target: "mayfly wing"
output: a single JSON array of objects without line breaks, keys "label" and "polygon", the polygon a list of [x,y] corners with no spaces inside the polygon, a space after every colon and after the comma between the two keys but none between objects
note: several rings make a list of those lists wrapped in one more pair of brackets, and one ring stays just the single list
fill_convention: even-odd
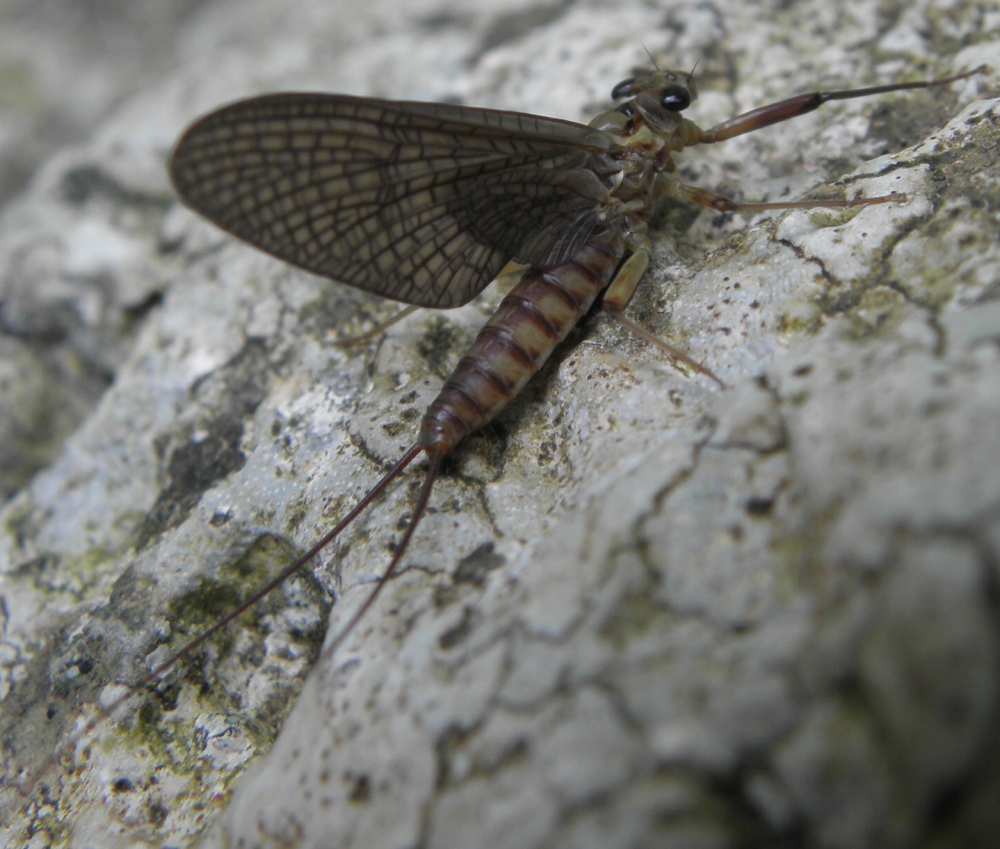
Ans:
[{"label": "mayfly wing", "polygon": [[239,238],[301,268],[400,302],[439,308],[459,306],[477,295],[510,259],[542,267],[555,265],[569,258],[604,220],[610,175],[616,170],[606,154],[615,146],[611,134],[572,122],[521,113],[434,103],[400,102],[331,94],[284,93],[241,100],[198,119],[183,135],[171,156],[170,175],[178,193],[187,205]]}]

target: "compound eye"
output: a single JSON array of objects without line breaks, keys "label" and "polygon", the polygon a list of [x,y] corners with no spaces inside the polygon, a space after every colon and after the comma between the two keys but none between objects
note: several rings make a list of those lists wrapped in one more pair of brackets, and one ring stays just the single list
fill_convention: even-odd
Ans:
[{"label": "compound eye", "polygon": [[635,77],[630,77],[616,84],[611,93],[611,98],[614,100],[634,94],[636,79]]},{"label": "compound eye", "polygon": [[661,103],[664,108],[670,111],[681,111],[689,106],[691,102],[690,94],[687,89],[679,85],[669,85],[663,91],[661,97]]}]

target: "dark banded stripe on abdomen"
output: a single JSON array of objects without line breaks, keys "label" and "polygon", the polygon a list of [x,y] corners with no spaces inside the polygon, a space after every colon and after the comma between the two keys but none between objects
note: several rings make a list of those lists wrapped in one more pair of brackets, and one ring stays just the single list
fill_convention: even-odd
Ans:
[{"label": "dark banded stripe on abdomen", "polygon": [[430,453],[446,456],[466,436],[482,427],[500,412],[542,366],[555,348],[586,313],[611,279],[625,251],[621,236],[597,235],[568,262],[545,270],[531,268],[503,300],[493,316],[480,332],[468,352],[461,360],[424,416],[420,434],[420,445]]}]

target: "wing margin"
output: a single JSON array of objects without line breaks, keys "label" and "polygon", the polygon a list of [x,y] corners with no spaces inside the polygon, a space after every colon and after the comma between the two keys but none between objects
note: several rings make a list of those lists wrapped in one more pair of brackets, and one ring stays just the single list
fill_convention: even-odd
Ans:
[{"label": "wing margin", "polygon": [[238,238],[301,268],[389,298],[416,305],[445,308],[461,305],[479,293],[510,259],[544,267],[564,261],[603,220],[613,166],[608,155],[614,147],[613,136],[582,124],[523,113],[446,104],[397,101],[318,93],[282,93],[243,99],[206,115],[191,125],[176,145],[169,164],[171,180],[184,203]]}]

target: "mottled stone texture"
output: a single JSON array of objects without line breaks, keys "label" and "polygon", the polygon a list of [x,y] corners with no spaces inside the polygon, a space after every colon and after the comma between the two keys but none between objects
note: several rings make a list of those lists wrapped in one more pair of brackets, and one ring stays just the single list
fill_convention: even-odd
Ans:
[{"label": "mottled stone texture", "polygon": [[[74,729],[327,529],[412,442],[420,413],[498,298],[495,293],[458,311],[412,315],[368,348],[344,352],[331,342],[393,312],[391,306],[288,268],[237,243],[175,205],[162,166],[176,134],[196,114],[239,95],[284,88],[458,101],[585,120],[649,49],[664,64],[697,69],[701,95],[688,114],[704,125],[797,91],[948,74],[986,62],[1000,68],[1000,15],[989,2],[597,3],[293,3],[217,1],[158,11],[147,65],[115,41],[73,41],[93,71],[66,59],[65,3],[37,4],[36,44],[16,78],[72,117],[79,145],[48,158],[0,220],[0,463],[6,500],[0,520],[0,844],[5,846],[488,847],[830,847],[834,849],[985,846],[999,830],[1000,422],[1000,104],[995,73],[937,90],[832,104],[803,119],[680,157],[685,180],[749,199],[906,192],[908,202],[856,210],[737,216],[664,209],[652,268],[629,313],[721,374],[729,389],[675,371],[654,351],[603,320],[589,321],[496,424],[468,442],[440,482],[399,577],[336,657],[321,657],[322,642],[351,616],[386,563],[420,476],[417,468],[315,565],[215,638],[158,688],[62,750]],[[13,786],[62,752],[24,797]],[[87,5],[122,28],[119,3]]]}]

